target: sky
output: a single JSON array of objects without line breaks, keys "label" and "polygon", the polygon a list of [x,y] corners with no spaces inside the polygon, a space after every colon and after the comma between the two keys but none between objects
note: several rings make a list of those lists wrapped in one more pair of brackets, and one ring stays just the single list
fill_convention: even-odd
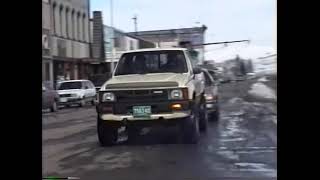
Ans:
[{"label": "sky", "polygon": [[[130,32],[134,31],[134,24],[132,18],[136,13],[138,20],[138,31],[181,28],[200,26],[203,24],[207,26],[205,41],[210,42],[235,40],[250,39],[251,41],[250,45],[243,45],[247,50],[252,47],[253,51],[265,48],[267,52],[271,49],[276,51],[276,0],[113,0],[113,26],[126,32]],[[110,25],[110,0],[91,0],[91,11],[102,11],[105,25]],[[218,46],[207,46],[205,50],[218,52],[208,54],[216,54],[220,51]],[[238,49],[240,47],[234,48],[232,44],[228,49]],[[221,50],[226,51],[222,46]]]}]

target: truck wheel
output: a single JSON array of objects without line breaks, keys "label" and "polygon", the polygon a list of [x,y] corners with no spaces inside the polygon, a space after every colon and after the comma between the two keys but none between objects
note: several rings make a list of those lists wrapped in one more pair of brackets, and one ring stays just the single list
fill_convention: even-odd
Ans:
[{"label": "truck wheel", "polygon": [[108,125],[103,122],[102,121],[102,120],[98,118],[97,123],[98,138],[101,146],[111,146],[116,144],[118,139],[118,128],[113,126]]},{"label": "truck wheel", "polygon": [[50,109],[51,112],[56,112],[58,110],[58,106],[56,102],[57,101],[54,101],[51,108]]},{"label": "truck wheel", "polygon": [[140,128],[133,126],[129,126],[128,128],[127,126],[128,139],[128,143],[133,144],[131,143],[135,143],[139,136],[140,132]]},{"label": "truck wheel", "polygon": [[199,113],[194,113],[196,114],[192,114],[191,116],[186,118],[182,120],[181,128],[182,134],[182,139],[184,143],[191,144],[195,144],[198,142],[200,134],[199,123]]},{"label": "truck wheel", "polygon": [[208,115],[206,107],[205,100],[202,100],[201,104],[200,105],[200,114],[199,125],[200,131],[204,131],[204,133],[207,129],[208,119]]}]

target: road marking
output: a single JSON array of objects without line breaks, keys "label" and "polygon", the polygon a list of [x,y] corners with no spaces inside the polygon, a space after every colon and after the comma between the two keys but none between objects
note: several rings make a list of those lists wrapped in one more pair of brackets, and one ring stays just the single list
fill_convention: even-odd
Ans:
[{"label": "road marking", "polygon": [[275,123],[277,126],[277,119],[272,119],[273,123]]}]

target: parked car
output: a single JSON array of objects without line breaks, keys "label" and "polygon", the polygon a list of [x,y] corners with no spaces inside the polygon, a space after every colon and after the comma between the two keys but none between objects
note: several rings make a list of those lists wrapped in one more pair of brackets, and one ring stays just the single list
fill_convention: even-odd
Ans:
[{"label": "parked car", "polygon": [[50,109],[51,112],[54,112],[58,110],[58,103],[59,97],[57,92],[55,91],[53,87],[46,83],[42,83],[42,109]]},{"label": "parked car", "polygon": [[206,106],[209,118],[209,120],[213,120],[214,121],[219,120],[219,96],[218,89],[219,81],[215,81],[211,74],[209,70],[205,69],[203,69],[203,70],[205,77],[205,92]]},{"label": "parked car", "polygon": [[126,126],[129,142],[133,141],[137,138],[142,127],[156,124],[165,125],[178,125],[180,128],[179,135],[185,143],[197,143],[200,136],[200,131],[205,131],[207,126],[207,115],[205,106],[204,87],[204,76],[199,67],[193,67],[191,62],[192,57],[187,49],[181,48],[154,48],[150,49],[142,49],[123,53],[114,72],[112,77],[102,86],[99,92],[99,101],[97,107],[98,118],[97,121],[98,137],[99,141],[102,146],[113,145],[118,141],[118,129],[123,126]]},{"label": "parked car", "polygon": [[58,95],[59,93],[59,104],[68,106],[73,104],[77,104],[81,107],[85,105],[88,101],[89,102],[93,105],[95,105],[96,90],[92,82],[88,80],[70,80],[66,81],[63,81],[59,82]]}]

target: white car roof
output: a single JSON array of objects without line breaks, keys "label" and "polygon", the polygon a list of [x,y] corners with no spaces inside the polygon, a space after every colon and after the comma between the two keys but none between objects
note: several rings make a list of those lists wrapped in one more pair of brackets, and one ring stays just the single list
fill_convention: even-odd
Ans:
[{"label": "white car roof", "polygon": [[123,52],[126,53],[132,53],[139,52],[154,51],[166,51],[177,50],[184,51],[188,49],[185,48],[147,48],[143,49],[140,49]]},{"label": "white car roof", "polygon": [[90,81],[88,80],[62,80],[64,81],[60,81],[59,83],[72,82],[79,82]]}]

